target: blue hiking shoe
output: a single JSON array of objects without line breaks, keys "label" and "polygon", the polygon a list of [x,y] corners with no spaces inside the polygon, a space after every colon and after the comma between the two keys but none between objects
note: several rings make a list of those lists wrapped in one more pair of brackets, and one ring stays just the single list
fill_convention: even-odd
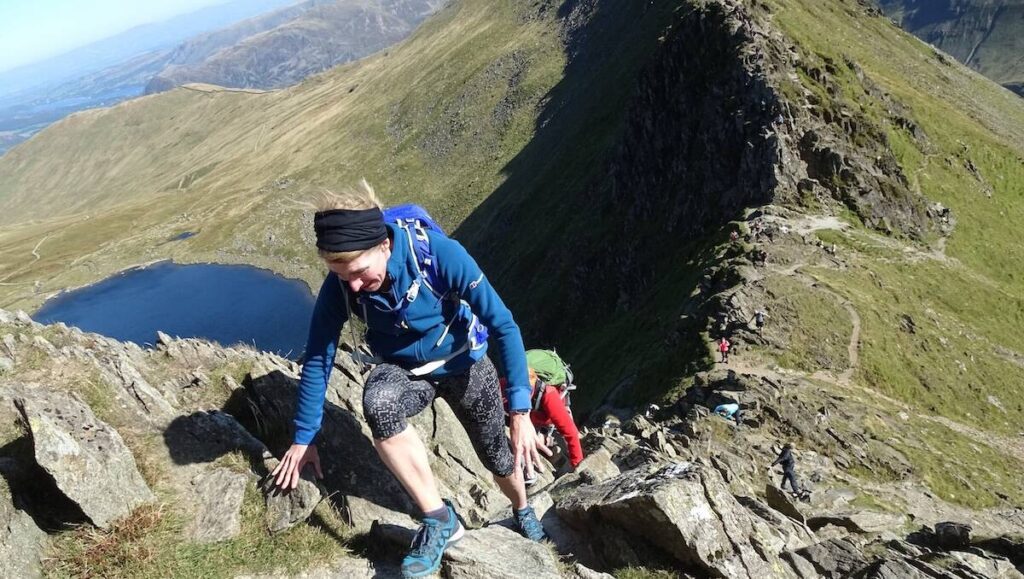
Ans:
[{"label": "blue hiking shoe", "polygon": [[425,517],[412,543],[410,552],[403,560],[401,569],[402,575],[405,579],[424,577],[435,573],[440,567],[443,553],[448,546],[462,538],[464,530],[450,501],[445,499],[444,503],[448,510],[449,519],[446,524],[436,519]]},{"label": "blue hiking shoe", "polygon": [[519,532],[527,538],[533,541],[539,542],[547,539],[546,534],[532,507],[528,506],[521,510],[517,510],[513,509],[513,519]]}]

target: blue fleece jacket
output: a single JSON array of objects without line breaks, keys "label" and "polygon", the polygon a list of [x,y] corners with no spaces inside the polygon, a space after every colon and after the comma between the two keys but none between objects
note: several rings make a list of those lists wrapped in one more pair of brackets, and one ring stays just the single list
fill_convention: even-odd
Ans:
[{"label": "blue fleece jacket", "polygon": [[[328,275],[321,286],[312,316],[299,389],[294,442],[298,444],[310,444],[320,428],[327,387],[336,352],[340,332],[349,315],[344,299],[349,299],[352,312],[367,323],[367,341],[373,352],[387,362],[409,369],[437,360],[445,359],[466,346],[471,316],[460,315],[445,334],[445,327],[452,319],[455,307],[441,300],[424,286],[405,310],[404,322],[394,309],[418,276],[418,266],[404,230],[392,224],[387,224],[392,243],[392,253],[386,266],[391,288],[383,292],[353,294],[335,274]],[[524,347],[520,331],[511,314],[473,259],[460,243],[429,230],[431,252],[435,257],[440,276],[451,291],[456,292],[485,326],[495,341],[501,361],[509,378],[507,394],[511,411],[526,411],[530,409],[530,388]],[[485,342],[454,357],[432,373],[432,378],[462,373],[485,355],[488,346]]]}]

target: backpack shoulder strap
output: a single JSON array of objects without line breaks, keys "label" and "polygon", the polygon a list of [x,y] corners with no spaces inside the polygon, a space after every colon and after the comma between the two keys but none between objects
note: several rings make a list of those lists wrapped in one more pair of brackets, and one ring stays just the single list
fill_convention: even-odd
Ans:
[{"label": "backpack shoulder strap", "polygon": [[444,297],[450,291],[439,271],[436,259],[431,249],[430,239],[426,228],[417,220],[401,220],[396,223],[406,234],[411,255],[415,261],[419,276],[427,287],[438,297]]}]

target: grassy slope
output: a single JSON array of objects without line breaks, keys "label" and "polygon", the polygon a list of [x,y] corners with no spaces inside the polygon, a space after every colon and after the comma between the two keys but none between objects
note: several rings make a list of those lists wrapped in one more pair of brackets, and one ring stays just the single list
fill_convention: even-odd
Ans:
[{"label": "grassy slope", "polygon": [[[41,301],[30,285],[38,279],[41,292],[92,281],[114,269],[157,258],[251,261],[315,282],[319,269],[300,236],[300,211],[295,202],[322,185],[336,186],[366,176],[392,200],[411,195],[434,211],[446,225],[454,225],[502,180],[501,168],[532,134],[536,103],[557,80],[564,59],[554,26],[546,19],[525,20],[514,3],[466,0],[446,8],[402,45],[352,65],[335,69],[288,90],[261,94],[181,89],[103,110],[85,112],[60,123],[0,160],[0,221],[8,225],[0,234],[0,282],[14,285],[0,286],[4,306],[31,307]],[[184,229],[200,232],[186,243],[160,245]],[[42,259],[28,267],[32,249],[41,241]],[[289,189],[274,184],[287,179],[296,184]],[[9,226],[46,217],[43,223]],[[495,121],[500,104],[509,112]],[[72,256],[84,258],[71,268]]]},{"label": "grassy slope", "polygon": [[[912,33],[934,44],[963,62],[970,55],[974,55],[968,65],[1000,84],[1024,83],[1024,60],[1020,56],[1024,49],[1024,4],[1017,0],[982,1],[970,0],[947,3],[938,3],[926,8],[917,8],[924,16],[908,17],[908,2],[899,0],[883,0],[878,3],[895,19],[901,22]],[[990,28],[988,18],[995,15]],[[944,7],[938,4],[951,4]]]},{"label": "grassy slope", "polygon": [[[867,76],[909,109],[909,115],[927,136],[918,140],[902,129],[888,126],[890,141],[906,175],[928,197],[953,208],[958,223],[942,254],[941,247],[904,247],[861,229],[818,232],[825,243],[836,243],[847,268],[811,268],[805,270],[851,302],[861,316],[860,365],[854,381],[905,402],[913,411],[950,417],[984,431],[1015,438],[1024,417],[1024,367],[1016,356],[1024,347],[1019,328],[1024,319],[1024,259],[1015,226],[1024,216],[1024,103],[963,69],[946,65],[926,46],[906,37],[880,20],[862,20],[856,34],[842,33],[850,11],[858,11],[854,3],[825,5],[807,0],[777,0],[777,20],[808,54],[836,57],[849,56],[862,66]],[[911,420],[908,429],[895,439],[891,431],[877,433],[880,440],[890,440],[906,456],[931,489],[944,499],[977,507],[998,505],[1006,496],[1020,498],[1019,464],[1000,455],[998,438],[985,445],[940,425]],[[845,103],[883,124],[869,97],[847,86]],[[793,335],[824,333],[821,317],[796,316]],[[783,366],[798,367],[809,362],[805,356],[795,362],[779,358]]]}]

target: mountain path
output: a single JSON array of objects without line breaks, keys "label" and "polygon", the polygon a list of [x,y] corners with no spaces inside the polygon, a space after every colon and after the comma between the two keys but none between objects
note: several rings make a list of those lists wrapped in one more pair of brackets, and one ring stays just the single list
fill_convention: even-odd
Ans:
[{"label": "mountain path", "polygon": [[[831,384],[844,389],[855,389],[873,398],[884,401],[901,411],[906,420],[911,414],[920,419],[939,424],[972,440],[1003,451],[1024,463],[1024,431],[1019,437],[1005,436],[983,431],[944,416],[932,415],[919,412],[905,402],[889,396],[877,390],[861,385],[854,381],[854,376],[860,365],[860,338],[862,330],[861,318],[852,302],[829,287],[827,283],[800,269],[811,264],[803,260],[784,266],[768,265],[768,271],[775,275],[796,278],[809,287],[828,294],[844,307],[850,317],[852,328],[847,348],[849,362],[847,368],[837,375],[827,370],[820,370],[810,373],[794,369],[770,368],[763,361],[747,359],[743,356],[730,355],[730,363],[715,362],[715,368],[779,381],[786,378],[807,379]],[[805,216],[796,221],[783,218],[771,218],[779,225],[785,225],[803,237],[816,231],[826,229],[846,230],[850,227],[833,216]],[[940,239],[935,249],[924,251],[901,244],[897,240],[882,239],[870,234],[871,239],[880,245],[896,249],[912,260],[927,258],[955,266],[961,266],[958,260],[945,256],[945,237]],[[1011,362],[1024,366],[1024,356],[1004,349],[1000,354]]]}]

